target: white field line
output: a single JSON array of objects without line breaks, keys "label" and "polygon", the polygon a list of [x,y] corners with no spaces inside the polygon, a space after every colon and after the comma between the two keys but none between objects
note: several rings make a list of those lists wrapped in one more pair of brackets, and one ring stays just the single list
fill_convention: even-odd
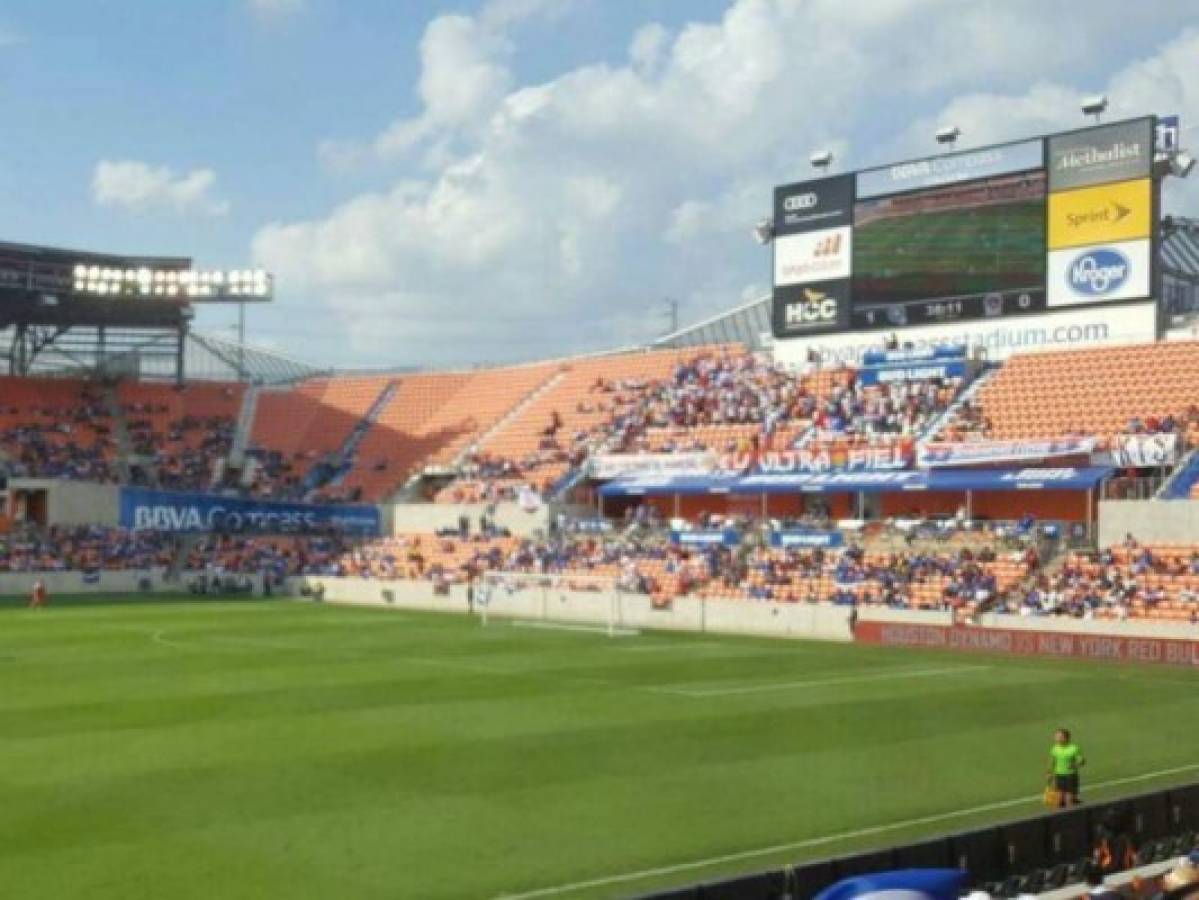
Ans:
[{"label": "white field line", "polygon": [[160,629],[152,633],[152,640],[157,643],[174,648],[183,649],[199,649],[192,646],[169,639],[165,637],[166,631]]},{"label": "white field line", "polygon": [[699,648],[725,649],[729,645],[714,641],[666,641],[662,642],[649,642],[621,645],[620,650],[630,652],[656,652],[680,650],[693,650]]},{"label": "white field line", "polygon": [[[814,848],[843,841],[869,837],[907,828],[939,823],[979,814],[999,811],[1041,800],[1040,793],[994,802],[973,807],[898,821],[830,835],[736,852],[702,859],[515,893],[498,895],[497,900],[534,900],[538,898],[560,896],[590,889],[672,875],[781,853]],[[1199,770],[1198,763],[1090,784],[1088,790],[1098,790],[1152,780]]]},{"label": "white field line", "polygon": [[693,698],[702,698],[728,696],[783,690],[815,688],[894,680],[898,679],[931,677],[989,670],[991,666],[974,665],[910,670],[894,670],[864,675],[822,679],[766,683],[717,688],[692,688],[658,687],[653,688],[656,692]]},{"label": "white field line", "polygon": [[398,656],[393,661],[401,663],[406,663],[477,674],[495,675],[519,677],[530,673],[526,670],[515,669],[483,663],[464,662],[459,660]]},{"label": "white field line", "polygon": [[641,633],[636,629],[616,628],[609,630],[607,626],[602,625],[561,623],[549,621],[527,620],[516,619],[510,622],[512,627],[557,631],[564,631],[594,633],[617,636],[636,636]]}]

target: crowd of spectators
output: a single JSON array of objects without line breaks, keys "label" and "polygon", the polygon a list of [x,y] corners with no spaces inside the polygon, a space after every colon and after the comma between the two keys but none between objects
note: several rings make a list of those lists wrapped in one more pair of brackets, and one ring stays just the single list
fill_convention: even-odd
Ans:
[{"label": "crowd of spectators", "polygon": [[113,462],[116,451],[109,414],[101,394],[85,386],[80,392],[76,401],[70,405],[54,406],[35,404],[23,407],[14,405],[0,407],[0,415],[9,425],[0,431],[0,448],[6,458],[6,466],[10,474],[23,477],[62,478],[108,482],[117,479]]},{"label": "crowd of spectators", "polygon": [[271,575],[276,581],[303,574],[431,581],[442,585],[475,581],[487,571],[550,575],[603,576],[627,590],[667,597],[686,595],[843,604],[879,604],[899,608],[929,608],[970,612],[1003,611],[1024,615],[1122,619],[1144,616],[1199,622],[1199,548],[1150,548],[1133,542],[1096,552],[1070,554],[1059,567],[1044,568],[1035,547],[999,553],[991,547],[870,553],[856,544],[834,549],[775,549],[748,533],[739,545],[678,546],[656,532],[582,533],[564,528],[548,539],[515,538],[485,517],[473,533],[469,524],[435,534],[414,534],[362,541],[335,534],[275,537],[210,535],[190,548],[186,560],[175,560],[179,538],[160,532],[97,527],[51,528],[40,534],[11,534],[0,538],[0,572],[82,572],[163,567],[182,561],[185,569],[219,575]]},{"label": "crowd of spectators", "polygon": [[629,536],[575,535],[540,541],[492,535],[410,535],[370,542],[348,550],[338,562],[338,574],[388,579],[428,580],[440,583],[467,583],[488,572],[607,577],[627,590],[669,597],[691,593],[762,600],[881,604],[902,608],[973,609],[996,600],[1017,584],[1012,572],[1024,577],[1038,570],[1037,553],[1019,554],[1002,562],[991,549],[940,552],[868,553],[855,545],[844,549],[777,549],[751,543],[737,548],[715,544],[694,548],[675,546],[660,539]]},{"label": "crowd of spectators", "polygon": [[252,447],[247,450],[247,458],[253,467],[252,484],[252,493],[265,499],[286,500],[298,499],[305,491],[300,473],[301,469],[305,470],[315,462],[316,452],[312,450],[307,458],[301,454],[294,458],[277,450],[259,447]]},{"label": "crowd of spectators", "polygon": [[[210,489],[214,483],[214,463],[227,457],[232,447],[236,424],[231,418],[218,416],[186,416],[169,421],[165,432],[156,431],[152,419],[142,416],[128,419],[128,428],[134,452],[153,467],[157,485],[166,489],[195,491]],[[127,414],[145,413],[149,410],[127,410]]]},{"label": "crowd of spectators", "polygon": [[790,369],[761,354],[726,349],[702,352],[677,364],[669,377],[659,380],[635,378],[613,380],[598,378],[575,412],[604,414],[598,423],[589,428],[569,431],[555,412],[541,433],[537,448],[518,459],[479,452],[467,458],[460,477],[438,496],[442,502],[492,502],[517,499],[523,491],[545,492],[561,472],[582,465],[590,452],[626,453],[711,452],[743,455],[792,449],[798,444],[824,450],[865,445],[877,448],[896,448],[898,458],[908,458],[915,439],[955,401],[966,381],[964,377],[935,377],[922,380],[867,384],[853,367]]},{"label": "crowd of spectators", "polygon": [[835,388],[831,396],[818,406],[812,422],[818,435],[859,435],[865,437],[913,437],[919,435],[953,403],[966,381],[963,377],[935,377],[922,380],[867,384],[855,376],[842,387]]},{"label": "crowd of spectators", "polygon": [[208,536],[189,551],[185,568],[192,571],[203,571],[216,576],[227,575],[270,575],[277,581],[293,575],[332,575],[343,574],[339,561],[349,550],[350,544],[344,536],[334,534],[294,537]]},{"label": "crowd of spectators", "polygon": [[319,454],[314,450],[301,451],[291,455],[260,447],[252,447],[247,450],[248,465],[252,466],[250,482],[244,492],[261,499],[329,503],[359,502],[362,498],[361,488],[344,487],[337,483],[337,476],[343,473],[333,456]]},{"label": "crowd of spectators", "polygon": [[1072,554],[1055,573],[1040,575],[1028,591],[1004,604],[1008,610],[1027,616],[1066,616],[1085,619],[1108,618],[1123,620],[1140,615],[1189,621],[1193,624],[1199,623],[1199,548],[1157,549],[1141,545],[1129,537],[1121,547],[1106,548],[1096,552]]},{"label": "crowd of spectators", "polygon": [[139,531],[93,526],[52,527],[43,534],[30,533],[0,536],[0,571],[15,573],[48,572],[86,572],[150,568],[169,565],[174,553],[175,542],[171,535],[152,531]]},{"label": "crowd of spectators", "polygon": [[[811,421],[819,410],[821,399],[809,380],[760,354],[727,351],[707,353],[678,364],[670,378],[658,383],[634,386],[640,395],[632,398],[617,393],[617,408],[609,426],[608,448],[615,452],[715,450],[720,452],[737,450],[736,445],[711,446],[700,433],[686,435],[665,444],[649,442],[650,429],[680,429],[693,431],[723,425],[754,426],[759,441],[765,441],[783,425]],[[850,369],[840,375],[847,384],[851,379]]]}]

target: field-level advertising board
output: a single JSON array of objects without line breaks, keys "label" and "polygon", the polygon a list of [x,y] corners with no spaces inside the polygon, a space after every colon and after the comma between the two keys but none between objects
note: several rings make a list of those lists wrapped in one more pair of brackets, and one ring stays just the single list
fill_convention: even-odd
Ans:
[{"label": "field-level advertising board", "polygon": [[[1146,330],[1115,309],[1154,297],[1159,182],[1152,177],[1156,118],[1149,117],[780,186],[775,189],[772,327],[777,352],[788,344],[825,345],[834,337],[889,330],[908,335],[958,331],[1003,331],[999,324],[1015,318],[1054,329],[1047,315],[1061,307],[1092,309],[1096,334],[1129,331],[1128,340],[1153,340],[1158,326]],[[1064,333],[1041,343],[1089,343]]]},{"label": "field-level advertising board", "polygon": [[475,605],[482,625],[486,628],[494,617],[501,617],[517,627],[601,633],[616,637],[637,635],[638,630],[623,627],[623,600],[626,592],[621,589],[618,579],[612,576],[502,572],[486,572],[475,585]]}]

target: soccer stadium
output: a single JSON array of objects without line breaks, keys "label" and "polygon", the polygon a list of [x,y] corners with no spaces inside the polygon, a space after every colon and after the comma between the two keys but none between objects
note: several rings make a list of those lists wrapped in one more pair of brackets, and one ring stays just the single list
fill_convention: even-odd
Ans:
[{"label": "soccer stadium", "polygon": [[[33,203],[0,234],[0,835],[0,880],[6,896],[105,898],[589,898],[797,900],[1199,897],[1199,184],[1188,121],[1199,108],[1114,75],[1107,94],[1073,96],[1030,126],[977,134],[942,115],[918,143],[820,144],[753,178],[761,221],[738,219],[708,254],[752,257],[761,286],[661,328],[640,300],[641,340],[562,339],[574,316],[549,278],[515,359],[491,362],[492,303],[463,319],[446,299],[439,321],[459,357],[415,363],[432,343],[394,291],[395,314],[340,296],[330,317],[308,303],[321,278],[271,249],[322,229],[271,223],[250,246],[212,234],[235,221],[207,175],[102,161],[92,184],[101,215],[53,216]],[[525,32],[607,22],[614,5],[488,2],[470,11],[434,10],[421,42],[423,94],[435,91],[431,60],[446,30],[496,41],[502,59]],[[319,3],[250,2],[245,28],[286,44],[310,17],[337,16]],[[0,85],[12,52],[15,84],[55,27],[30,10],[28,40],[0,19]],[[709,27],[680,22],[672,62],[642,39],[629,72],[652,81]],[[791,29],[784,4],[736,0],[714,20],[731,33],[743,16]],[[356,244],[336,215],[322,226],[350,257],[348,284],[362,285],[377,247]],[[407,148],[446,126],[430,108],[389,135]],[[506,129],[540,103],[489,68],[503,86]],[[372,152],[327,145],[343,177]],[[538,242],[541,226],[512,212],[521,241]],[[287,339],[289,325],[326,332],[317,343]],[[372,329],[388,336],[382,358],[367,350]],[[448,136],[421,165],[457,152]],[[492,301],[510,284],[497,270]]]}]

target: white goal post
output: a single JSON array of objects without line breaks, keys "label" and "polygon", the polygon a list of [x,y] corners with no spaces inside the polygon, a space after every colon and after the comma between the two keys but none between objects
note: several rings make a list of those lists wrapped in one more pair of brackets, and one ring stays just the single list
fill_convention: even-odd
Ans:
[{"label": "white goal post", "polygon": [[613,637],[635,635],[639,631],[623,627],[623,592],[615,576],[551,574],[494,571],[483,573],[477,584],[475,603],[479,610],[482,624],[486,627],[491,616],[503,616],[516,625],[580,631],[602,631]]}]

